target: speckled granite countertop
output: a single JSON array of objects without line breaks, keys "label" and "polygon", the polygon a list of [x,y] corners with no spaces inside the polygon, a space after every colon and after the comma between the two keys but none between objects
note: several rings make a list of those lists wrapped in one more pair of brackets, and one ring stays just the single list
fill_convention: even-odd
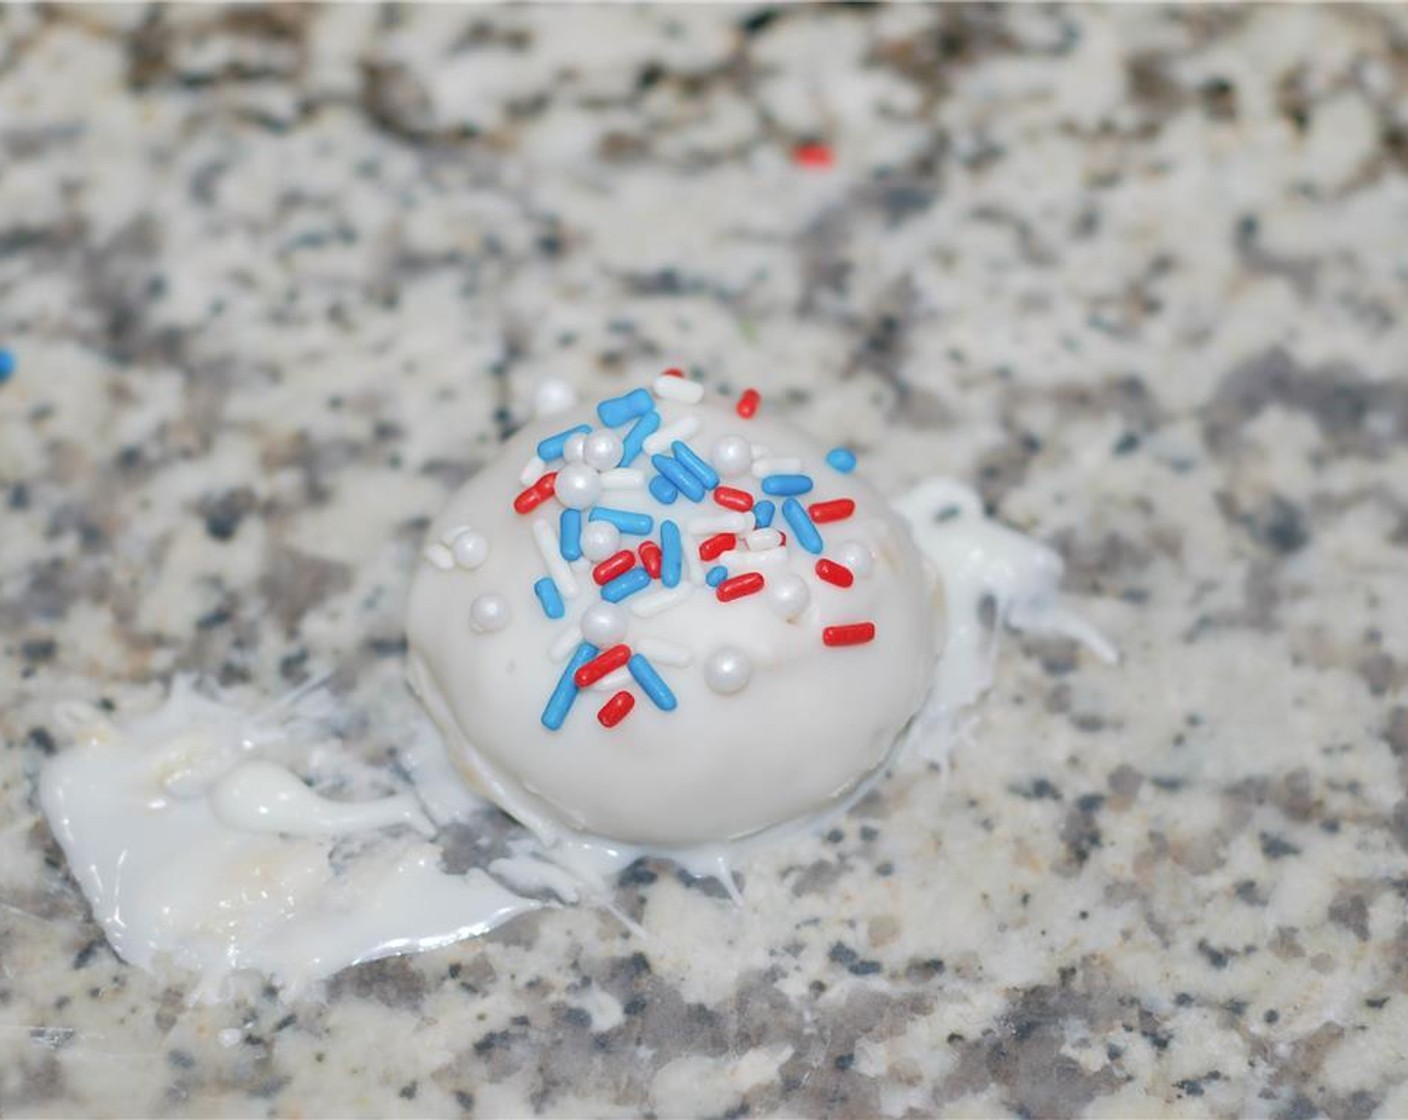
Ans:
[{"label": "speckled granite countertop", "polygon": [[[48,9],[0,10],[0,339],[19,359],[0,412],[0,1113],[28,1114],[555,1115],[1408,1115],[1408,582],[1408,20],[1401,9],[854,10]],[[535,379],[552,373],[599,393],[675,360],[717,385],[759,384],[773,406],[855,446],[889,489],[937,471],[973,478],[998,515],[1061,548],[1083,608],[1128,654],[1116,670],[1054,642],[1009,643],[975,738],[945,775],[886,785],[828,835],[795,841],[747,865],[743,912],[660,864],[623,875],[617,898],[652,934],[643,944],[588,908],[537,913],[477,943],[344,973],[323,1002],[253,1001],[195,1010],[108,951],[33,806],[33,774],[56,748],[52,703],[72,696],[137,710],[178,670],[199,670],[249,696],[279,691],[325,665],[363,720],[353,748],[383,756],[414,709],[401,683],[401,605],[426,519],[525,415]],[[819,139],[835,150],[831,170],[794,166],[792,145]]]}]

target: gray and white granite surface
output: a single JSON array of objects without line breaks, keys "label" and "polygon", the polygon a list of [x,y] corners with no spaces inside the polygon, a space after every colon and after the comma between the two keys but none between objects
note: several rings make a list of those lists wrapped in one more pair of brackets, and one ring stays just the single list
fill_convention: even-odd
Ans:
[{"label": "gray and white granite surface", "polygon": [[[0,9],[0,340],[19,362],[0,399],[0,1106],[3,1115],[1197,1115],[1301,1117],[1408,1116],[1408,20],[1404,8],[175,8],[25,6]],[[599,394],[676,362],[717,386],[759,385],[771,406],[861,450],[866,468],[890,490],[937,471],[972,478],[996,514],[1060,548],[1083,611],[1127,653],[1112,669],[1057,641],[1009,642],[979,726],[948,772],[885,785],[827,835],[798,839],[747,865],[743,910],[659,863],[623,874],[615,897],[651,934],[643,943],[586,907],[541,912],[455,949],[353,969],[318,999],[282,1005],[269,993],[209,1009],[121,964],[106,947],[33,804],[34,773],[62,744],[51,706],[72,697],[139,711],[175,672],[196,670],[252,699],[334,666],[360,754],[387,759],[414,707],[401,684],[402,603],[426,519],[526,415],[536,379],[553,374]],[[834,167],[800,168],[790,154],[805,141],[830,145]]]}]

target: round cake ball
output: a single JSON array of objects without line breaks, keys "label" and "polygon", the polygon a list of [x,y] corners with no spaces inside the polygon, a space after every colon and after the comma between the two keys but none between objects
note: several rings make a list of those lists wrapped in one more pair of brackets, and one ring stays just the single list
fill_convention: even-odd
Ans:
[{"label": "round cake ball", "polygon": [[[642,846],[663,852],[740,838],[830,808],[877,770],[933,685],[942,598],[904,523],[862,476],[828,466],[825,446],[769,415],[766,401],[753,417],[742,418],[729,401],[662,399],[638,388],[595,407],[583,404],[524,428],[453,497],[428,530],[431,543],[456,526],[473,526],[487,546],[477,567],[443,566],[430,556],[417,570],[408,608],[409,680],[444,734],[456,765],[473,785],[548,840],[573,834]],[[549,461],[557,486],[514,507],[539,441],[580,425],[588,425],[579,462]],[[682,447],[654,457],[639,450],[641,435],[657,426],[687,433]],[[640,484],[602,490],[597,464],[641,471]],[[758,478],[751,467],[760,447],[788,468],[785,479]],[[822,559],[854,569],[857,577],[844,587],[817,574]]]}]

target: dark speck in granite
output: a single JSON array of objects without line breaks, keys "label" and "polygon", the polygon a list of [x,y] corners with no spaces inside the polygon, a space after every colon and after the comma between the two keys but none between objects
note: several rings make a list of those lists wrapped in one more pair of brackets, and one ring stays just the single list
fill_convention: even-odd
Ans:
[{"label": "dark speck in granite", "polygon": [[[0,338],[18,363],[0,398],[0,883],[0,1113],[276,1114],[852,1116],[1166,1114],[1368,1117],[1408,1114],[1401,1060],[1408,971],[1408,652],[1401,625],[1408,530],[1408,305],[1400,243],[1408,21],[1395,8],[773,7],[476,10],[426,7],[6,8],[0,18]],[[530,416],[534,381],[551,374],[599,396],[671,363],[730,393],[757,384],[768,406],[860,451],[864,469],[890,493],[934,472],[971,480],[989,510],[1057,548],[1079,608],[1124,649],[1124,665],[1105,669],[1069,641],[1030,636],[1004,646],[994,690],[948,769],[905,768],[822,836],[802,835],[742,867],[743,913],[715,882],[642,860],[617,877],[612,902],[651,934],[641,942],[591,906],[546,909],[438,954],[364,964],[286,1006],[267,985],[213,1008],[119,963],[92,921],[33,800],[41,760],[69,746],[50,715],[61,699],[139,712],[173,673],[194,670],[266,698],[332,669],[351,751],[385,761],[419,720],[403,685],[402,602],[424,530],[442,501]],[[517,826],[492,812],[440,837],[451,873],[508,853]],[[792,148],[825,143],[833,169],[796,168]]]}]

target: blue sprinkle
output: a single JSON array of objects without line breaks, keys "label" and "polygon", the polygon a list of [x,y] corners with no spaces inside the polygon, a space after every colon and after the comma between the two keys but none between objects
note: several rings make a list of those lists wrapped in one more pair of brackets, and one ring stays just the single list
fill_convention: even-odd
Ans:
[{"label": "blue sprinkle", "polygon": [[659,429],[662,421],[660,414],[652,409],[639,418],[622,440],[623,452],[619,467],[628,467],[642,451],[645,439]]},{"label": "blue sprinkle", "polygon": [[802,474],[777,474],[767,476],[762,479],[761,486],[764,493],[777,496],[804,494],[812,490],[813,482],[809,476]]},{"label": "blue sprinkle", "polygon": [[651,459],[652,465],[676,487],[685,496],[696,503],[702,501],[706,492],[703,483],[691,472],[674,459],[661,454],[654,454]]},{"label": "blue sprinkle", "polygon": [[664,519],[661,524],[660,540],[661,550],[661,583],[668,588],[675,588],[681,580],[683,552],[680,530],[674,520]]},{"label": "blue sprinkle", "polygon": [[548,437],[539,442],[537,446],[537,454],[545,463],[549,463],[563,456],[564,446],[568,439],[576,433],[589,434],[592,430],[589,425],[582,424]]},{"label": "blue sprinkle", "polygon": [[582,518],[580,509],[564,509],[560,517],[559,543],[561,555],[570,563],[582,557],[580,541]]},{"label": "blue sprinkle", "polygon": [[726,568],[721,565],[717,565],[709,569],[705,576],[705,581],[708,586],[715,588],[728,578],[728,573]]},{"label": "blue sprinkle", "polygon": [[636,566],[602,586],[600,592],[602,598],[608,602],[617,603],[648,586],[651,582],[651,577],[644,567]]},{"label": "blue sprinkle", "polygon": [[672,504],[679,498],[679,492],[677,487],[662,475],[656,475],[649,484],[649,491],[657,500],[666,505]]},{"label": "blue sprinkle", "polygon": [[764,499],[756,502],[753,508],[755,516],[755,527],[760,528],[770,527],[774,519],[776,507],[773,502]]},{"label": "blue sprinkle", "polygon": [[648,514],[625,511],[607,507],[597,506],[592,511],[589,517],[589,521],[603,521],[612,523],[623,533],[641,536],[650,535],[654,525],[654,518]]},{"label": "blue sprinkle", "polygon": [[548,729],[556,731],[561,728],[579,691],[573,679],[577,671],[598,655],[598,647],[584,641],[568,662],[541,716],[541,721]]},{"label": "blue sprinkle", "polygon": [[649,661],[640,654],[634,654],[627,663],[627,668],[632,676],[655,705],[663,711],[673,711],[677,705],[676,697]]},{"label": "blue sprinkle", "polygon": [[848,474],[855,469],[857,462],[855,454],[847,448],[837,447],[829,451],[826,456],[826,463],[839,473]]},{"label": "blue sprinkle", "polygon": [[16,364],[13,352],[5,348],[0,348],[0,384],[7,382],[13,374]]},{"label": "blue sprinkle", "polygon": [[565,607],[560,593],[554,581],[549,577],[543,577],[534,583],[533,590],[548,618],[556,620],[562,618],[565,613]]},{"label": "blue sprinkle", "polygon": [[672,443],[672,450],[676,459],[702,483],[706,490],[712,490],[718,486],[720,481],[719,476],[710,465],[682,441],[677,440]]},{"label": "blue sprinkle", "polygon": [[795,498],[789,497],[784,501],[782,508],[783,515],[794,531],[796,538],[803,548],[814,554],[820,554],[823,548],[822,538],[804,507]]},{"label": "blue sprinkle", "polygon": [[602,401],[597,408],[597,414],[603,424],[609,427],[618,427],[653,410],[655,401],[649,391],[637,388],[619,397]]}]

